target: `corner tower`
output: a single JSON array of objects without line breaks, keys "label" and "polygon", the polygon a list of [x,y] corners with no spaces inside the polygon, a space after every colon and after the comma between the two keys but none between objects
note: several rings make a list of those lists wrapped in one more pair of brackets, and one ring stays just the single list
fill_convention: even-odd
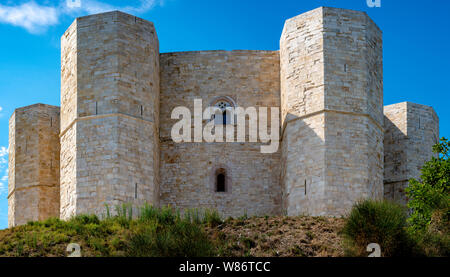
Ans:
[{"label": "corner tower", "polygon": [[125,203],[140,205],[147,203],[158,205],[159,197],[159,49],[158,39],[153,23],[116,11],[77,18],[62,37],[61,139],[61,218],[66,219],[81,213],[94,213],[100,215],[105,214],[105,205],[113,206]]},{"label": "corner tower", "polygon": [[383,95],[382,50],[382,33],[372,20],[363,12],[333,8],[321,7],[286,21],[280,43],[281,75],[281,104],[283,128],[282,165],[282,176],[284,207],[288,215],[306,214],[313,215],[344,215],[357,200],[366,198],[379,199],[383,196]]},{"label": "corner tower", "polygon": [[432,147],[439,142],[439,118],[432,107],[408,102],[404,102],[384,107],[384,124],[385,129],[384,146],[385,167],[384,176],[384,195],[386,199],[395,201],[401,204],[407,204],[407,199],[405,191],[411,178],[419,178],[421,175],[421,169],[425,162],[430,160],[432,156],[437,157],[437,154],[432,152]]},{"label": "corner tower", "polygon": [[25,224],[29,221],[44,220],[51,217],[59,217],[60,190],[59,183],[60,145],[59,147],[60,113],[59,107],[40,104],[16,109],[9,122],[9,170],[8,193],[8,223],[9,227]]}]

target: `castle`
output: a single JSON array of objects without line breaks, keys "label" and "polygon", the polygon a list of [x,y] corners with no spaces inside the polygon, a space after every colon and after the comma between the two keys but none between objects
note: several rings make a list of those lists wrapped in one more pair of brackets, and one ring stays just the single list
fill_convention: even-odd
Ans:
[{"label": "castle", "polygon": [[[409,178],[420,176],[420,166],[432,156],[431,146],[439,141],[439,119],[431,107],[407,102],[383,107],[382,32],[364,12],[333,8],[321,7],[285,21],[279,51],[211,51],[160,53],[157,34],[151,22],[117,11],[77,18],[63,35],[61,45],[61,107],[39,104],[17,109],[10,119],[9,150],[9,226],[24,224],[28,221],[56,217],[67,219],[78,214],[105,214],[105,205],[114,206],[127,203],[137,207],[147,203],[157,206],[170,205],[179,208],[215,208],[224,216],[299,214],[334,216],[345,215],[356,201],[367,198],[376,199],[386,198],[401,202],[405,201],[404,189]],[[280,107],[280,149],[274,154],[264,154],[259,151],[262,142],[231,143],[175,143],[171,137],[171,128],[178,121],[171,119],[171,112],[177,105],[192,108],[194,99],[200,99],[211,106]]]}]

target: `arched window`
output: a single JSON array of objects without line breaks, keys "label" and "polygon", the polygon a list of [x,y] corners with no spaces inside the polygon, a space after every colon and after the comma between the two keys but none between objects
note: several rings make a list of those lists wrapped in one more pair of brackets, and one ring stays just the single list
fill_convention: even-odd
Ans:
[{"label": "arched window", "polygon": [[217,112],[213,116],[213,118],[215,122],[215,124],[220,125],[233,124],[233,120],[232,119],[233,117],[230,108],[234,108],[234,106],[231,101],[226,100],[227,99],[222,99],[222,98],[215,102],[214,107],[219,108],[221,113]]},{"label": "arched window", "polygon": [[216,182],[215,191],[218,192],[227,192],[227,178],[225,169],[218,169],[216,172]]}]

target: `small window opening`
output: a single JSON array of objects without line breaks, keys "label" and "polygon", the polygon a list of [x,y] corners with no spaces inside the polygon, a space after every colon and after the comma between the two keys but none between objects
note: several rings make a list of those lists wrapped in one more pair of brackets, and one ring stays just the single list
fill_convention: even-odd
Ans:
[{"label": "small window opening", "polygon": [[219,173],[218,175],[217,173],[217,178],[216,183],[217,181],[216,188],[216,192],[226,192],[226,182],[225,173]]},{"label": "small window opening", "polygon": [[218,113],[219,116],[216,116],[216,114],[213,115],[213,120],[215,120],[215,124],[222,125],[232,124],[232,112],[226,109],[229,109],[233,107],[229,102],[223,101],[221,101],[217,103],[216,102],[215,107],[219,108],[221,113]]},{"label": "small window opening", "polygon": [[138,185],[136,182],[135,187],[135,199],[139,198],[137,197],[138,191]]},{"label": "small window opening", "polygon": [[98,115],[98,102],[95,102],[95,114]]}]

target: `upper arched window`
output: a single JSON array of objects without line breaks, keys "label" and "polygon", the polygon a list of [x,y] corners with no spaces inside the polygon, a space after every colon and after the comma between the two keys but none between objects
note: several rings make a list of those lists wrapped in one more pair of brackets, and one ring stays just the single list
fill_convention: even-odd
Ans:
[{"label": "upper arched window", "polygon": [[232,100],[227,97],[223,97],[223,98],[218,99],[215,101],[213,106],[219,109],[221,111],[216,111],[216,112],[213,116],[215,123],[216,124],[220,125],[233,124],[233,114],[232,110],[235,106]]}]

